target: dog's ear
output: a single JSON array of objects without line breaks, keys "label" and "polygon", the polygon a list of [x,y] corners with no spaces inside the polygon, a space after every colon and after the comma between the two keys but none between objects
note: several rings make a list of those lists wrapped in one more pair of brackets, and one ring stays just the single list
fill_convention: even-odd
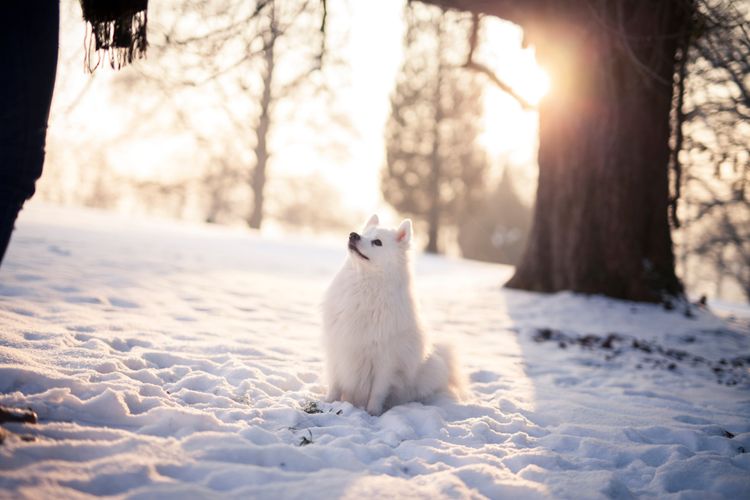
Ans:
[{"label": "dog's ear", "polygon": [[396,237],[397,242],[405,244],[409,243],[412,237],[412,223],[411,219],[404,219],[399,226],[397,230]]},{"label": "dog's ear", "polygon": [[379,219],[377,215],[378,214],[373,214],[365,225],[362,232],[364,232],[369,228],[373,226],[377,226],[379,223]]}]

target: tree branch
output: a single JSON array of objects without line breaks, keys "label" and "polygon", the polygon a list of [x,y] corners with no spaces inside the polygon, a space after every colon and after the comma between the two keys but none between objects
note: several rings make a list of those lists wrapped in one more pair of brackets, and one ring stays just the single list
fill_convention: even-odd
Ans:
[{"label": "tree branch", "polygon": [[521,96],[509,85],[503,81],[487,66],[473,60],[476,48],[478,44],[478,38],[479,26],[481,19],[479,14],[473,12],[472,19],[472,27],[470,35],[469,51],[467,57],[464,67],[468,69],[476,71],[485,75],[499,88],[514,98],[521,106],[525,110],[532,110],[536,108]]},{"label": "tree branch", "polygon": [[555,3],[554,0],[524,0],[520,1],[516,0],[419,0],[425,3],[435,5],[444,9],[448,9],[495,16],[515,23],[523,26],[527,22],[530,17],[546,10],[549,5]]},{"label": "tree branch", "polygon": [[485,75],[499,88],[515,99],[521,106],[525,110],[533,110],[537,108],[531,104],[516,92],[507,84],[500,79],[493,71],[483,64],[471,61],[467,61],[464,67],[481,73]]}]

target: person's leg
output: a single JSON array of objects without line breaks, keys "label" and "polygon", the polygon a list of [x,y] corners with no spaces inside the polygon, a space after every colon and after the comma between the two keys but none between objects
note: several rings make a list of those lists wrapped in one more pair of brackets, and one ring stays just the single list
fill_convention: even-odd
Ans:
[{"label": "person's leg", "polygon": [[42,172],[47,124],[55,79],[58,52],[59,4],[56,0],[16,0],[5,3],[0,21],[0,264],[5,253],[17,215],[24,202],[33,195],[36,181]]}]

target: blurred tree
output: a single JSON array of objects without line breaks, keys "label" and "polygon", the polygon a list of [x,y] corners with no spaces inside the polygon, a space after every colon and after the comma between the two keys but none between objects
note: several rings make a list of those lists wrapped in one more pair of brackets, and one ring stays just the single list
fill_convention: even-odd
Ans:
[{"label": "blurred tree", "polygon": [[691,0],[595,0],[579,2],[540,0],[486,2],[477,0],[436,0],[429,3],[494,15],[515,22],[524,29],[525,40],[534,43],[539,61],[551,75],[552,89],[540,105],[539,181],[533,225],[526,249],[509,287],[548,292],[571,290],[586,293],[599,293],[632,300],[659,301],[682,293],[682,286],[676,276],[668,214],[669,201],[670,119],[677,56],[693,29],[695,3]]},{"label": "blurred tree", "polygon": [[458,241],[463,257],[490,262],[496,262],[514,265],[518,263],[526,243],[531,224],[531,209],[522,202],[514,186],[510,169],[506,167],[500,182],[495,190],[486,194],[481,200],[463,214],[458,225]]},{"label": "blurred tree", "polygon": [[482,193],[484,177],[488,164],[485,154],[476,143],[480,131],[477,118],[482,112],[482,88],[475,75],[460,70],[460,62],[466,49],[470,18],[454,13],[445,13],[438,8],[411,3],[406,8],[405,58],[391,101],[392,110],[386,128],[386,164],[382,176],[382,189],[385,200],[399,211],[427,224],[428,241],[426,251],[432,253],[439,252],[439,232],[441,226],[456,223],[460,213],[473,203]]},{"label": "blurred tree", "polygon": [[[270,139],[273,133],[273,122],[280,119],[279,103],[287,99],[310,100],[312,95],[328,91],[321,70],[326,50],[326,24],[327,10],[325,0],[258,0],[247,2],[240,0],[182,0],[170,6],[171,11],[162,16],[150,34],[149,60],[158,62],[141,66],[144,79],[125,74],[119,77],[123,86],[144,85],[158,88],[177,110],[175,117],[180,126],[191,133],[202,146],[215,142],[220,135],[226,149],[235,153],[229,161],[212,147],[209,155],[204,154],[207,166],[203,181],[207,201],[206,220],[214,221],[230,210],[236,210],[236,187],[244,184],[251,189],[250,206],[246,211],[246,223],[253,228],[261,228],[264,213],[265,191],[272,154]],[[204,95],[215,94],[216,103],[209,116],[187,111],[198,88]],[[163,107],[165,100],[155,101],[144,98],[142,105]],[[326,57],[326,65],[340,66],[340,61]]]},{"label": "blurred tree", "polygon": [[245,177],[240,174],[241,170],[232,163],[231,155],[213,155],[201,180],[202,190],[205,194],[208,202],[205,218],[205,222],[212,223],[220,223],[226,220],[231,220],[233,214],[243,211],[237,207],[237,197],[234,192],[242,185]]},{"label": "blurred tree", "polygon": [[361,221],[366,219],[367,215],[353,211],[341,211],[341,195],[336,187],[330,183],[318,173],[301,176],[276,176],[271,186],[271,193],[272,199],[269,205],[269,215],[276,221],[287,227],[292,228],[297,232],[306,230],[316,232],[335,231],[339,234],[359,225]]},{"label": "blurred tree", "polygon": [[[689,283],[705,279],[706,267],[711,268],[717,296],[721,293],[721,284],[726,279],[733,281],[740,287],[746,299],[750,301],[750,28],[750,3],[724,0],[708,0],[699,4],[701,36],[693,38],[689,58],[684,59],[682,85],[677,87],[677,97],[680,101],[675,118],[679,123],[676,134],[673,160],[675,193],[684,192],[680,209],[676,212],[678,195],[674,197],[673,210],[681,257],[683,276]],[[692,277],[691,268],[699,268],[701,276]]]},{"label": "blurred tree", "polygon": [[139,211],[151,214],[176,218],[180,217],[185,209],[187,196],[187,183],[180,180],[172,182],[166,182],[154,180],[130,180],[129,184],[138,202]]}]

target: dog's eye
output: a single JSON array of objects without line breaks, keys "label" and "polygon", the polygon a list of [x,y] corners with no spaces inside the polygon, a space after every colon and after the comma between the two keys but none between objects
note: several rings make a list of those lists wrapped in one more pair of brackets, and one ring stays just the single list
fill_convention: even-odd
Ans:
[{"label": "dog's eye", "polygon": [[382,243],[380,239],[376,239],[372,241],[372,245],[375,246],[382,246]]}]

